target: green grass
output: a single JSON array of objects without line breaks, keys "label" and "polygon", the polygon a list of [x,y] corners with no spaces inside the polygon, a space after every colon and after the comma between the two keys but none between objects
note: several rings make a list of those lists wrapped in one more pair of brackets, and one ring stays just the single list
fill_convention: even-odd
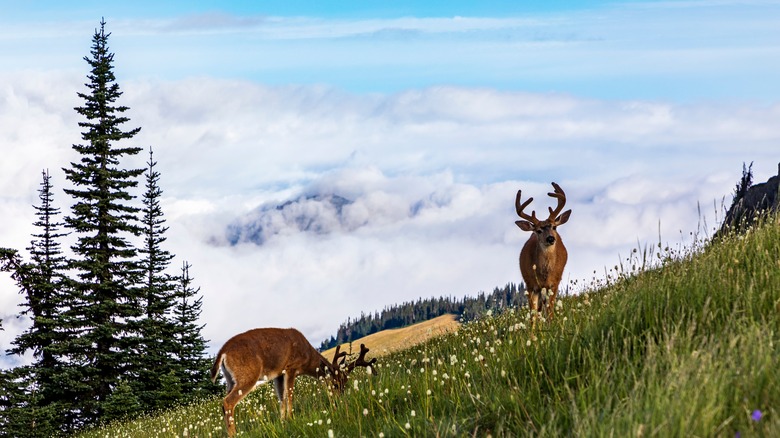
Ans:
[{"label": "green grass", "polygon": [[[460,331],[381,359],[377,377],[356,371],[344,396],[330,396],[323,383],[302,377],[296,386],[295,419],[281,423],[271,385],[261,386],[237,406],[238,435],[263,437],[318,436],[356,437],[361,436],[630,436],[780,436],[780,223],[776,217],[741,236],[728,236],[717,242],[685,250],[634,253],[627,262],[633,269],[613,269],[606,281],[585,293],[563,298],[554,320],[538,324],[532,337],[526,308],[463,325]],[[162,436],[224,436],[219,399],[211,399],[168,412],[85,432],[83,437]],[[750,417],[757,409],[763,416],[757,421]]]}]

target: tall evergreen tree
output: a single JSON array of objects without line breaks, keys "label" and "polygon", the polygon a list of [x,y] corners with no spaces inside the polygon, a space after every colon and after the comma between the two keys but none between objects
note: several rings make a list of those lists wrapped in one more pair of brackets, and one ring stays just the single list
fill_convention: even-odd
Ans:
[{"label": "tall evergreen tree", "polygon": [[182,266],[176,293],[177,301],[174,310],[174,319],[176,326],[175,338],[177,345],[175,352],[175,358],[179,366],[177,372],[183,395],[190,399],[215,392],[218,387],[212,384],[207,377],[212,361],[205,356],[207,344],[201,333],[204,326],[197,323],[202,310],[202,298],[199,294],[201,288],[193,288],[192,284],[193,280],[189,272],[190,264],[185,261]]},{"label": "tall evergreen tree", "polygon": [[15,369],[13,376],[14,388],[18,391],[11,395],[13,409],[20,409],[24,413],[14,413],[11,425],[15,425],[24,430],[24,436],[51,436],[58,428],[65,410],[62,390],[65,365],[59,348],[62,342],[68,335],[63,329],[61,312],[67,308],[69,300],[67,281],[65,276],[66,260],[61,251],[58,239],[65,235],[58,232],[62,224],[56,221],[60,210],[53,205],[52,187],[48,171],[43,171],[43,178],[39,192],[40,206],[34,206],[38,219],[34,224],[40,231],[34,237],[28,250],[31,255],[31,263],[23,262],[21,256],[14,250],[0,250],[3,261],[1,269],[11,272],[24,297],[20,314],[29,318],[31,327],[12,342],[13,347],[7,353],[21,355],[32,351],[34,359],[32,365]]},{"label": "tall evergreen tree", "polygon": [[153,152],[150,147],[148,166],[146,174],[146,190],[143,196],[143,206],[142,215],[144,243],[139,251],[142,255],[141,265],[143,276],[142,286],[144,314],[140,325],[142,338],[139,375],[134,385],[142,406],[153,409],[166,407],[176,400],[169,396],[170,388],[164,388],[163,382],[174,370],[175,366],[173,355],[175,344],[174,335],[175,327],[172,315],[175,303],[175,280],[165,272],[174,256],[161,247],[166,240],[165,233],[167,229],[160,202],[162,191],[159,185],[160,173],[155,169],[156,163],[153,158]]},{"label": "tall evergreen tree", "polygon": [[39,234],[34,234],[31,246],[27,248],[31,256],[31,263],[28,270],[29,277],[24,288],[25,300],[21,314],[31,318],[31,328],[13,341],[14,348],[8,352],[21,355],[31,350],[38,359],[35,366],[48,370],[54,369],[57,362],[56,343],[62,340],[63,335],[59,329],[59,313],[67,306],[65,269],[67,261],[60,248],[59,239],[67,234],[58,232],[63,224],[56,221],[61,209],[54,207],[53,200],[51,178],[48,171],[43,171],[41,186],[39,192],[40,206],[34,206],[38,220],[32,224],[41,230]]},{"label": "tall evergreen tree", "polygon": [[139,340],[137,322],[141,314],[137,251],[128,239],[141,234],[136,215],[140,209],[128,203],[134,198],[129,191],[136,186],[143,169],[122,169],[119,164],[122,158],[138,154],[142,148],[117,146],[119,141],[132,139],[141,128],[124,131],[121,126],[130,120],[123,115],[129,108],[115,104],[121,94],[113,72],[113,54],[108,51],[108,35],[105,31],[105,22],[101,21],[99,29],[95,31],[90,56],[84,58],[91,68],[86,93],[77,93],[85,104],[74,109],[87,120],[80,122],[84,143],[72,145],[81,157],[80,162],[72,162],[70,168],[63,169],[74,187],[64,191],[75,199],[70,216],[65,218],[66,226],[75,232],[78,238],[72,249],[75,255],[70,267],[79,275],[74,281],[74,304],[69,315],[82,325],[73,328],[76,334],[67,347],[73,363],[80,364],[80,375],[72,375],[73,379],[81,383],[80,393],[76,395],[76,409],[85,421],[90,422],[100,417],[105,402],[122,375],[136,367]]},{"label": "tall evergreen tree", "polygon": [[58,222],[59,208],[54,207],[51,179],[48,170],[43,170],[39,192],[40,206],[35,206],[37,221],[32,224],[41,231],[35,235],[28,250],[31,256],[30,272],[31,278],[26,293],[24,308],[20,314],[29,316],[32,324],[27,331],[19,335],[13,342],[14,348],[8,352],[21,355],[31,350],[36,358],[30,369],[30,383],[36,394],[32,399],[33,413],[31,432],[36,436],[49,436],[57,428],[60,421],[59,416],[66,408],[67,401],[62,390],[62,380],[66,367],[60,347],[69,336],[66,330],[67,324],[64,320],[70,301],[68,281],[65,275],[67,261],[62,252],[60,240],[67,233],[61,233],[60,228],[63,224]]}]

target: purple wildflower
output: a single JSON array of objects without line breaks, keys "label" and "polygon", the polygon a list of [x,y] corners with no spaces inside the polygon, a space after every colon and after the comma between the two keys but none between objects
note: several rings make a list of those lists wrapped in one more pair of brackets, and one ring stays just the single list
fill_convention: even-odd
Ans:
[{"label": "purple wildflower", "polygon": [[752,420],[756,422],[760,421],[760,420],[762,417],[762,413],[761,411],[757,409],[758,410],[754,410],[751,416]]}]

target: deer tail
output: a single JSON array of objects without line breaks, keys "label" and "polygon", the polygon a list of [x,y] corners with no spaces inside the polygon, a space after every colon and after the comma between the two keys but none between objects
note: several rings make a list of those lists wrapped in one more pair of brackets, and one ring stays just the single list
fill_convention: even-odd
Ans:
[{"label": "deer tail", "polygon": [[216,383],[216,379],[218,375],[219,371],[220,368],[224,358],[224,354],[220,351],[216,358],[214,363],[211,369],[211,378],[212,382]]}]

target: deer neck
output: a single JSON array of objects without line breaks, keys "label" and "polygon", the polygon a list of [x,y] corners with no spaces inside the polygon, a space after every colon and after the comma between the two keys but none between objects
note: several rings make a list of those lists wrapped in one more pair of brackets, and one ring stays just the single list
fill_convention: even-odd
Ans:
[{"label": "deer neck", "polygon": [[538,264],[537,269],[545,276],[556,266],[559,252],[559,248],[560,243],[559,241],[551,245],[547,245],[538,240],[536,248],[537,250],[537,260]]}]

